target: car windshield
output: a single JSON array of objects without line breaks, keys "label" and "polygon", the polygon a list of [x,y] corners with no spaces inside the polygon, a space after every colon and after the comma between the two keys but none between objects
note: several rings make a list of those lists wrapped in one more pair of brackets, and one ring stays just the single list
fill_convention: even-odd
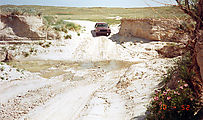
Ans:
[{"label": "car windshield", "polygon": [[95,28],[96,27],[108,27],[108,24],[96,24]]}]

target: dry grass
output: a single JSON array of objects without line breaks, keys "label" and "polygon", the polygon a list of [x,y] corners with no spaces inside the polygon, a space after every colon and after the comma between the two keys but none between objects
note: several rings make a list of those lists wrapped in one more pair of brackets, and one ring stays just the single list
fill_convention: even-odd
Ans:
[{"label": "dry grass", "polygon": [[186,16],[179,8],[175,7],[156,7],[150,8],[152,7],[142,8],[107,8],[101,7],[85,8],[67,7],[63,7],[43,6],[30,6],[32,5],[26,6],[18,6],[4,5],[6,6],[1,6],[1,8],[10,7],[30,8],[34,8],[39,11],[41,11],[44,16],[50,15],[51,16],[57,16],[58,19],[69,19],[73,20],[75,19],[79,20],[83,20],[102,21],[100,20],[106,21],[111,24],[114,23],[119,23],[119,21],[113,20],[111,20],[107,17],[114,17],[119,16],[125,18],[178,18],[185,18]]}]

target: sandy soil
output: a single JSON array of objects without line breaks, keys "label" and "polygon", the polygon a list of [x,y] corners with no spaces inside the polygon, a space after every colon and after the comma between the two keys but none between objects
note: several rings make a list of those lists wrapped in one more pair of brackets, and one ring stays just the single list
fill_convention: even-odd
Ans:
[{"label": "sandy soil", "polygon": [[[105,36],[93,37],[91,33],[95,23],[87,21],[70,21],[84,26],[84,30],[79,37],[76,32],[69,32],[73,37],[72,39],[59,41],[52,41],[52,46],[34,55],[32,55],[22,61],[22,56],[16,59],[22,62],[25,61],[44,61],[48,63],[53,61],[54,63],[45,68],[34,73],[26,71],[22,73],[8,65],[0,65],[0,67],[4,66],[9,75],[14,77],[7,77],[7,80],[0,80],[0,119],[3,120],[84,120],[118,120],[143,119],[146,111],[146,106],[149,102],[152,91],[156,88],[160,81],[159,80],[166,72],[167,68],[173,64],[173,59],[169,59],[161,58],[155,50],[155,49],[163,47],[166,43],[149,41],[140,39],[132,38],[125,42],[120,41],[126,38],[119,39],[121,37],[115,34],[118,32],[118,25],[111,26],[112,32],[112,36],[106,37]],[[52,74],[57,71],[62,71],[62,73],[48,78],[43,78],[42,74],[48,71]],[[6,77],[4,72],[0,73]],[[68,61],[69,64],[64,63]],[[19,78],[20,75],[24,76]],[[8,72],[10,68],[12,70]]]}]

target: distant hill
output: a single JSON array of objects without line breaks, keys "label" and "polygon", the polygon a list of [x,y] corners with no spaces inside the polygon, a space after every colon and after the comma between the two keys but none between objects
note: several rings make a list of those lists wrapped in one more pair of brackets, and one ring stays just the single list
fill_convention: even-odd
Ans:
[{"label": "distant hill", "polygon": [[186,16],[179,8],[175,6],[155,7],[135,8],[116,8],[96,7],[66,7],[48,6],[28,5],[23,5],[19,6],[13,5],[2,5],[0,9],[3,9],[7,7],[15,8],[13,7],[22,8],[33,8],[41,12],[43,16],[51,16],[55,15],[60,19],[70,19],[75,20],[73,19],[82,20],[101,21],[107,22],[111,24],[112,23],[118,23],[121,21],[117,20],[113,20],[109,18],[114,18],[118,16],[124,18],[172,18],[177,19],[177,18],[181,19],[186,17]]}]

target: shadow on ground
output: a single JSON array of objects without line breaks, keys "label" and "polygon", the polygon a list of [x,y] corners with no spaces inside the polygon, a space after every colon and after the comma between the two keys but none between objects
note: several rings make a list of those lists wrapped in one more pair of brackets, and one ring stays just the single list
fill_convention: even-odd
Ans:
[{"label": "shadow on ground", "polygon": [[140,116],[133,117],[132,119],[129,120],[145,120],[146,116],[144,115],[142,115]]},{"label": "shadow on ground", "polygon": [[93,30],[91,30],[91,33],[93,37],[97,37],[96,34],[97,33]]},{"label": "shadow on ground", "polygon": [[105,35],[96,35],[96,34],[95,30],[91,30],[92,37],[94,37],[105,36],[108,37]]},{"label": "shadow on ground", "polygon": [[125,42],[131,42],[135,43],[138,42],[143,43],[156,42],[152,40],[149,40],[141,38],[134,37],[130,37],[120,36],[118,33],[113,35],[108,39],[110,39],[114,42],[116,42],[116,43],[121,45],[122,44]]}]

